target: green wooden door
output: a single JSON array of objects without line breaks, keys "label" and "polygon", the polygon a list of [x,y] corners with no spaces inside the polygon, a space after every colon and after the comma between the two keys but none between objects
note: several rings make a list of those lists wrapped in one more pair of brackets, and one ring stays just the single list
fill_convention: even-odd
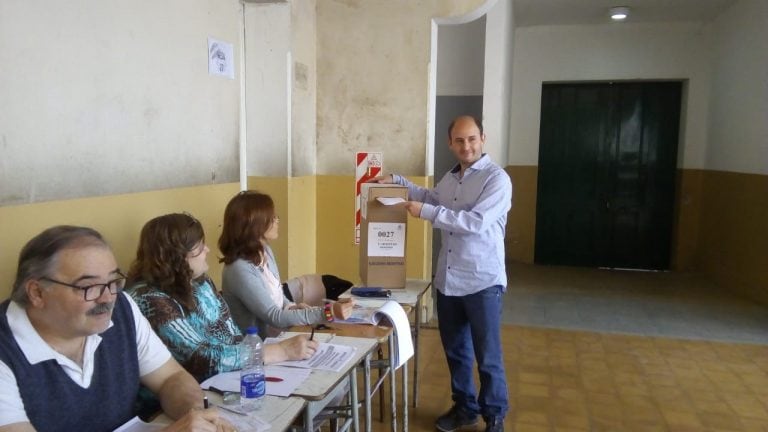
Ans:
[{"label": "green wooden door", "polygon": [[540,139],[535,259],[536,263],[603,267],[658,269],[669,269],[681,91],[681,82],[549,84],[543,86]]}]

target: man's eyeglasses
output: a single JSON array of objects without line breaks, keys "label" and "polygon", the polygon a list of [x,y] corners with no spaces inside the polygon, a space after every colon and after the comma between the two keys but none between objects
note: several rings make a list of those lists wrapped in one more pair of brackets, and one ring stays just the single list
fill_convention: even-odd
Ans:
[{"label": "man's eyeglasses", "polygon": [[95,284],[84,286],[80,286],[59,281],[46,277],[41,277],[40,280],[42,280],[79,290],[83,292],[85,302],[86,301],[94,301],[103,295],[104,291],[108,289],[111,294],[117,294],[123,290],[126,282],[126,276],[118,271],[117,273],[119,277],[106,283]]}]

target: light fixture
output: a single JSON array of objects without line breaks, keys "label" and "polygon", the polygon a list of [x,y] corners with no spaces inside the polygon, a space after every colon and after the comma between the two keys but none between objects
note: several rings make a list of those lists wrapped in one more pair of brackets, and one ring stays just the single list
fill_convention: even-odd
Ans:
[{"label": "light fixture", "polygon": [[625,20],[628,16],[630,11],[629,7],[623,6],[619,6],[610,8],[609,12],[611,19],[617,21],[621,21]]}]

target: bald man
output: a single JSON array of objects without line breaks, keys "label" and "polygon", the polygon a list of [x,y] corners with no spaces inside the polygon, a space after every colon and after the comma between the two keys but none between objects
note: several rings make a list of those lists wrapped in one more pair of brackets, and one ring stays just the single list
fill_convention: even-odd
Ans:
[{"label": "bald man", "polygon": [[[409,201],[403,204],[411,216],[429,221],[436,228],[441,230],[442,240],[434,282],[437,293],[437,309],[441,339],[451,375],[453,407],[437,419],[435,426],[440,432],[451,432],[463,429],[472,429],[478,424],[478,415],[482,415],[488,432],[503,431],[504,418],[508,409],[508,397],[500,335],[500,321],[502,306],[502,295],[506,290],[507,281],[505,268],[504,237],[507,216],[512,200],[512,185],[509,176],[482,151],[486,139],[480,119],[469,116],[459,116],[450,124],[448,132],[448,146],[458,162],[442,179],[434,189],[422,188],[395,174],[374,178],[374,182],[400,184],[409,188]],[[478,364],[481,386],[478,396],[472,379],[475,357]]]}]

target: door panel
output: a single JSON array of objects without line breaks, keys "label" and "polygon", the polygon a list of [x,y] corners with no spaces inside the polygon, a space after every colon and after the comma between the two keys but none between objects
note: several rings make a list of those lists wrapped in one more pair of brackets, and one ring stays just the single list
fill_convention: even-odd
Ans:
[{"label": "door panel", "polygon": [[680,82],[615,84],[605,83],[544,85],[542,96],[542,113],[540,141],[535,259],[536,263],[659,269],[668,268],[669,262],[681,87]]}]

